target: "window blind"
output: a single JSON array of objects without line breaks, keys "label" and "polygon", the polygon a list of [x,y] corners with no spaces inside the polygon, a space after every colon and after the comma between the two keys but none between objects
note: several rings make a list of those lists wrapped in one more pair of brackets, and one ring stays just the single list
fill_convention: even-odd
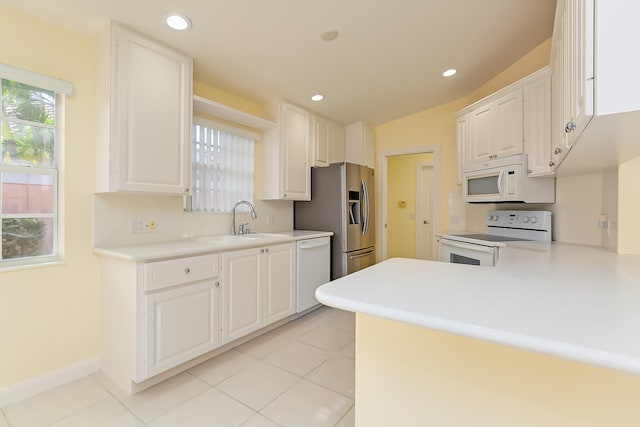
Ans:
[{"label": "window blind", "polygon": [[191,198],[191,211],[230,212],[238,200],[247,200],[253,202],[254,180],[254,140],[248,137],[217,129],[215,123],[200,119],[194,120],[192,161],[193,173],[193,190]]}]

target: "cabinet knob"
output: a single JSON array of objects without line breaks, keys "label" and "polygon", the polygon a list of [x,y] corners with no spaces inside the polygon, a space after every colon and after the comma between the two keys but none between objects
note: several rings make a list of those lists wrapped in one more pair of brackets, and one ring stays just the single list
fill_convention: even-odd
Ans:
[{"label": "cabinet knob", "polygon": [[261,248],[260,251],[261,253],[265,253],[265,249],[263,248]]},{"label": "cabinet knob", "polygon": [[187,268],[186,267],[184,271],[187,275],[188,274],[190,273],[190,268],[188,267]]},{"label": "cabinet knob", "polygon": [[571,122],[568,122],[565,127],[565,133],[569,133],[573,131],[576,127],[575,123]]},{"label": "cabinet knob", "polygon": [[220,283],[219,282],[215,282],[215,287],[219,287],[220,285]]},{"label": "cabinet knob", "polygon": [[189,189],[188,188],[184,188],[184,192],[187,193],[189,192]]},{"label": "cabinet knob", "polygon": [[529,168],[527,171],[528,174],[531,174],[532,172],[531,168],[530,170]]},{"label": "cabinet knob", "polygon": [[266,248],[265,251],[267,254],[269,252],[269,248]]},{"label": "cabinet knob", "polygon": [[555,162],[554,161],[550,161],[552,162],[549,162],[549,166],[551,167],[555,166]]},{"label": "cabinet knob", "polygon": [[555,156],[556,155],[559,155],[563,151],[560,147],[556,147],[554,151]]}]

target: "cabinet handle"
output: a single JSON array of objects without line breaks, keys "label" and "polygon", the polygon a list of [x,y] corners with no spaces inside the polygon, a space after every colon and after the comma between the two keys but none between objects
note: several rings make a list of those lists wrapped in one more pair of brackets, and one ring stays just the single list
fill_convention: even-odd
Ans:
[{"label": "cabinet handle", "polygon": [[187,275],[188,274],[190,273],[190,268],[188,267],[187,268],[186,267],[184,271]]},{"label": "cabinet handle", "polygon": [[215,287],[219,287],[220,285],[220,283],[219,282],[215,282]]},{"label": "cabinet handle", "polygon": [[571,122],[568,122],[565,127],[565,133],[569,133],[575,130],[576,127],[575,123]]},{"label": "cabinet handle", "polygon": [[549,162],[549,166],[551,167],[555,166],[555,162],[554,161],[550,161],[552,162]]},{"label": "cabinet handle", "polygon": [[559,147],[557,147],[556,149],[555,147],[554,154],[556,155],[560,155],[558,154],[562,153],[563,150]]}]

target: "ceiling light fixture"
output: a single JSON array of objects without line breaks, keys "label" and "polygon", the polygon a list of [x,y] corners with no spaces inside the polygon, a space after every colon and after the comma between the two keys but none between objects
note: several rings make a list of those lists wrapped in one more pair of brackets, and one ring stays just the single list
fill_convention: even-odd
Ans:
[{"label": "ceiling light fixture", "polygon": [[444,71],[442,75],[445,77],[449,77],[454,75],[458,72],[457,71],[456,69],[449,69],[445,71]]},{"label": "ceiling light fixture", "polygon": [[191,22],[188,17],[181,14],[175,13],[169,13],[165,18],[167,25],[173,29],[180,31],[187,30],[191,28]]},{"label": "ceiling light fixture", "polygon": [[324,99],[324,96],[321,94],[316,94],[311,97],[312,101],[316,102],[320,101]]}]

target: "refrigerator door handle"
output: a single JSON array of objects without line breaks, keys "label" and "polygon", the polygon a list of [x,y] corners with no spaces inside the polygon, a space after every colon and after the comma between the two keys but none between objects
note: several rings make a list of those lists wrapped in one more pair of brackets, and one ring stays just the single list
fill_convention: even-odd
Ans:
[{"label": "refrigerator door handle", "polygon": [[371,251],[367,251],[367,252],[355,255],[351,255],[350,254],[349,259],[355,259],[365,257],[370,255],[374,253],[374,252],[372,249]]},{"label": "refrigerator door handle", "polygon": [[363,236],[367,234],[369,218],[369,200],[367,186],[365,181],[361,179],[361,183],[363,192],[363,219],[362,234]]}]

